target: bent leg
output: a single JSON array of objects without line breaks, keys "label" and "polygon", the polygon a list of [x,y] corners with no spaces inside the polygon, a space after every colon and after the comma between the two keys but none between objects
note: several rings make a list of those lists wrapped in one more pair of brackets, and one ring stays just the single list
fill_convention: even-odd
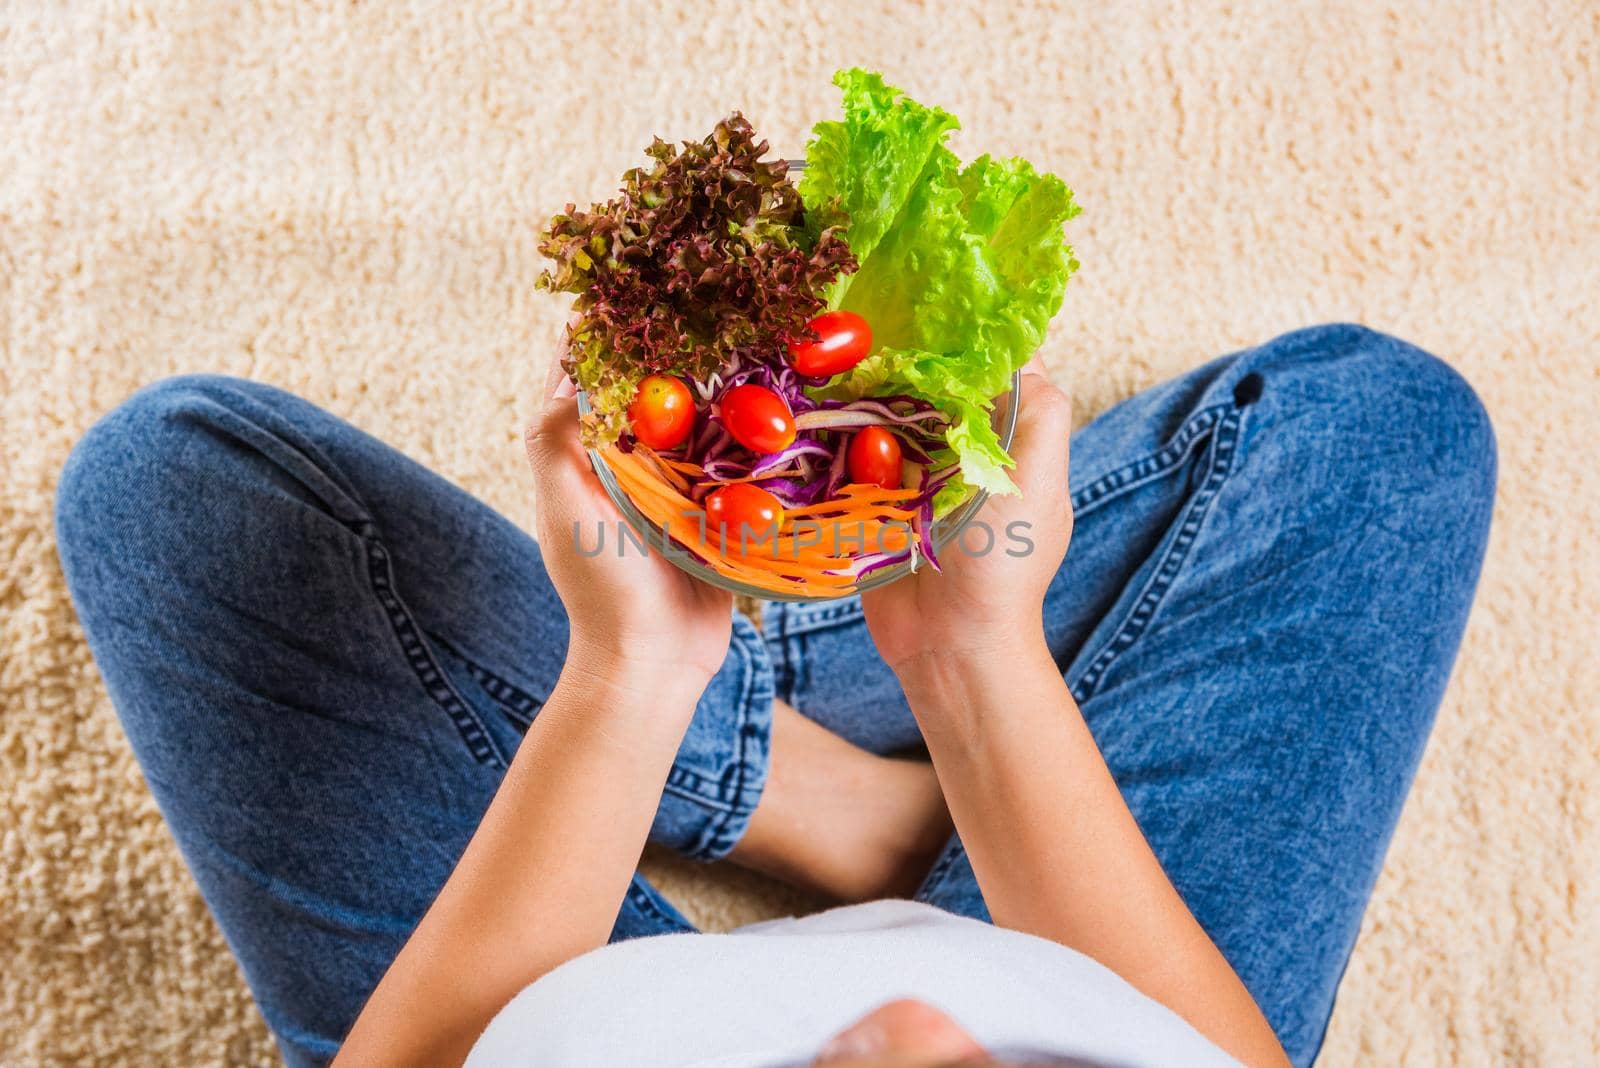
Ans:
[{"label": "bent leg", "polygon": [[[1208,365],[1116,407],[1076,435],[1073,444],[1074,538],[1044,605],[1047,639],[1136,818],[1180,894],[1255,996],[1297,1065],[1310,1062],[1321,1043],[1336,987],[1451,670],[1484,552],[1495,477],[1494,438],[1482,406],[1461,378],[1431,355],[1361,327],[1331,326],[1301,331]],[[801,685],[796,704],[860,727],[868,739],[904,742],[913,726],[891,673],[860,647],[868,641],[856,607],[839,605],[790,619],[789,648],[779,648],[779,686]],[[918,895],[955,912],[988,917],[959,841],[953,841]],[[811,655],[820,648],[850,660],[843,679],[806,685],[826,668]]]},{"label": "bent leg", "polygon": [[[69,461],[57,498],[61,558],[90,646],[152,790],[290,1063],[315,1064],[330,1058],[367,996],[450,872],[481,816],[526,725],[554,684],[566,647],[566,621],[531,538],[467,494],[323,411],[269,387],[218,377],[176,379],[140,392],[91,430]],[[753,627],[739,619],[728,662],[707,690],[668,784],[652,836],[686,852],[713,857],[731,846],[760,793],[772,675]],[[637,878],[619,915],[614,937],[688,929],[681,915]]]}]

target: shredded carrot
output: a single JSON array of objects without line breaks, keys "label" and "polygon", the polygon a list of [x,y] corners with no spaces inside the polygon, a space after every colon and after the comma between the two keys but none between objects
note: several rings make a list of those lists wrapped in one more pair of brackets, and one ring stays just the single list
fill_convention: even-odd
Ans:
[{"label": "shredded carrot", "polygon": [[911,527],[906,522],[886,522],[873,517],[834,521],[831,517],[822,521],[802,521],[813,523],[805,528],[792,526],[776,540],[774,554],[783,559],[793,559],[809,551],[819,550],[829,557],[848,562],[853,556],[868,553],[904,551],[910,544]]},{"label": "shredded carrot", "polygon": [[641,444],[635,444],[634,451],[641,456],[647,466],[654,468],[656,474],[680,493],[687,493],[690,487],[688,480],[680,473],[667,465],[666,461],[649,448]]},{"label": "shredded carrot", "polygon": [[704,469],[699,465],[691,462],[667,459],[658,455],[656,460],[674,470],[691,476],[700,477],[704,475]]},{"label": "shredded carrot", "polygon": [[639,511],[677,541],[700,556],[717,572],[769,592],[794,594],[821,587],[842,593],[854,588],[852,561],[824,551],[819,545],[790,545],[792,556],[772,555],[775,539],[751,540],[743,552],[731,536],[726,545],[719,532],[702,532],[696,505],[665,478],[664,468],[639,455],[623,453],[613,447],[605,450],[604,457]]},{"label": "shredded carrot", "polygon": [[850,483],[841,487],[841,492],[850,497],[868,497],[880,501],[902,501],[916,497],[921,491],[915,488],[886,489],[872,484]]},{"label": "shredded carrot", "polygon": [[[843,486],[839,498],[786,510],[781,529],[764,537],[754,532],[742,539],[737,532],[707,529],[702,508],[687,496],[692,486],[684,475],[704,476],[698,465],[665,459],[646,447],[637,447],[629,454],[610,446],[603,456],[637,509],[670,537],[700,557],[716,572],[767,592],[802,595],[809,591],[848,592],[855,588],[855,557],[868,553],[904,551],[911,546],[919,514],[896,505],[917,496],[917,489],[886,490],[866,483]],[[729,480],[743,483],[800,474],[795,470]]]},{"label": "shredded carrot", "polygon": [[767,472],[758,475],[750,475],[729,479],[719,480],[720,484],[725,485],[758,481],[775,478],[786,478],[798,476],[802,473],[797,469],[789,469],[781,471]]},{"label": "shredded carrot", "polygon": [[849,518],[884,517],[908,521],[916,517],[916,513],[908,510],[896,508],[891,505],[880,505],[872,501],[848,501],[832,500],[785,510],[785,515],[797,518],[826,518],[830,519]]}]

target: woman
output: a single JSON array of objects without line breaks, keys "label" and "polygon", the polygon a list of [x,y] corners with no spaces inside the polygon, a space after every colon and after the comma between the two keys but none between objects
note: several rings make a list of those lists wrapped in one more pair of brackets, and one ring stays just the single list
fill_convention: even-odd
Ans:
[{"label": "woman", "polygon": [[[616,519],[576,443],[571,388],[557,390],[528,433],[539,501],[538,544],[475,500],[334,417],[269,387],[216,377],[177,378],[140,392],[88,433],[64,471],[56,518],[63,562],[90,644],[150,785],[289,1063],[546,1065],[1080,1063],[1310,1063],[1458,646],[1485,544],[1496,474],[1493,436],[1482,406],[1458,375],[1414,347],[1355,326],[1301,331],[1210,364],[1120,405],[1076,435],[1068,487],[1069,404],[1042,376],[1024,376],[1015,497],[990,501],[983,518],[994,530],[1025,522],[1032,552],[947,553],[947,564],[847,602],[768,606],[759,632],[717,592],[653,556],[581,555],[572,530]],[[722,936],[701,936],[633,869],[646,837],[703,860],[726,857],[855,902],[911,894],[916,902],[877,902]],[[892,756],[925,744],[931,763]]]}]

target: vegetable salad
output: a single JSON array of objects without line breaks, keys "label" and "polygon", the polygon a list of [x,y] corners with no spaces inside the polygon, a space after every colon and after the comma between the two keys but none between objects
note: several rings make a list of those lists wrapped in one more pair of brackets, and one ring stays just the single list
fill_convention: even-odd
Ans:
[{"label": "vegetable salad", "polygon": [[590,402],[582,430],[640,512],[716,572],[766,591],[827,596],[849,591],[865,574],[899,564],[938,566],[932,525],[975,492],[1017,493],[1005,469],[1012,464],[991,425],[991,409],[1041,341],[1077,265],[1061,226],[1078,212],[1066,184],[1020,159],[960,161],[945,143],[958,124],[948,112],[916,103],[873,73],[856,69],[836,74],[844,115],[815,125],[798,182],[737,112],[700,141],[649,146],[650,165],[628,171],[618,197],[583,212],[571,207],[551,220],[539,247],[554,263],[538,280],[542,288],[575,294],[563,365]]}]

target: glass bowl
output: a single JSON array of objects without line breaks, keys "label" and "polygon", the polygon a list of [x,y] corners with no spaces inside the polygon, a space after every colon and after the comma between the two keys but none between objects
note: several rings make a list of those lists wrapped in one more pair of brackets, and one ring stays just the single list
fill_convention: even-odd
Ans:
[{"label": "glass bowl", "polygon": [[[873,571],[848,591],[820,591],[815,595],[781,593],[744,583],[715,571],[687,551],[675,551],[664,555],[684,571],[713,586],[758,600],[800,602],[836,599],[888,584],[911,573],[911,560]],[[644,540],[650,551],[658,551],[667,536],[663,530],[639,511],[620,484],[601,453],[588,449],[590,461],[605,490],[624,518]],[[969,498],[943,518],[932,523],[931,535],[936,551],[950,543],[967,523],[975,518],[989,495],[984,491],[976,489]],[[1019,372],[1013,375],[1010,391],[995,400],[991,421],[1002,447],[1008,451],[1013,441],[1017,419],[1020,376]],[[586,395],[580,390],[578,396],[580,412],[587,414],[591,409]],[[788,160],[790,172],[804,170],[804,161]]]},{"label": "glass bowl", "polygon": [[[716,587],[759,600],[801,602],[836,599],[888,584],[911,573],[911,560],[874,570],[848,591],[820,591],[815,595],[780,593],[732,579],[716,571],[685,550],[664,554],[670,561],[698,579]],[[590,449],[588,453],[592,466],[604,489],[623,517],[643,539],[650,552],[659,552],[667,534],[638,510],[599,451]],[[965,525],[976,517],[989,495],[983,490],[976,490],[963,503],[932,525],[931,535],[936,550],[942,549],[954,539]],[[1013,441],[1017,420],[1020,377],[1020,371],[1012,376],[1011,390],[996,399],[990,421],[1003,447],[1009,451]],[[578,391],[579,410],[586,414],[591,410],[586,394]]]}]

